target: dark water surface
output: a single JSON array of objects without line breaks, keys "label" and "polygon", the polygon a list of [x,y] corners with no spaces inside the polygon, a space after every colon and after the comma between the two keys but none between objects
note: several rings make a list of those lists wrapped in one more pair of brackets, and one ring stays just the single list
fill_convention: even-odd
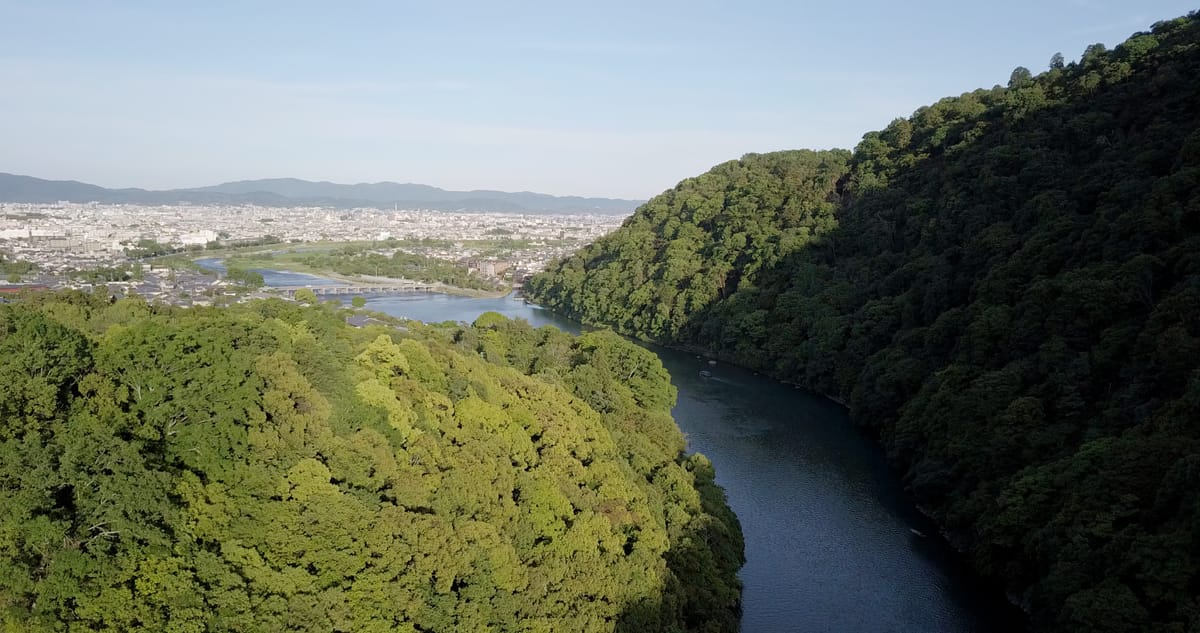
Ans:
[{"label": "dark water surface", "polygon": [[[744,584],[743,632],[909,632],[1010,631],[1020,629],[1020,621],[995,588],[981,588],[940,540],[914,535],[912,529],[934,535],[935,529],[910,503],[876,444],[850,424],[843,406],[732,366],[714,365],[685,353],[655,347],[680,393],[674,416],[688,438],[689,448],[709,456],[745,533],[747,562],[741,573]],[[579,325],[543,309],[510,299],[478,299],[432,294],[368,298],[367,308],[420,321],[471,321],[489,309],[539,326],[549,324],[577,333]]]}]

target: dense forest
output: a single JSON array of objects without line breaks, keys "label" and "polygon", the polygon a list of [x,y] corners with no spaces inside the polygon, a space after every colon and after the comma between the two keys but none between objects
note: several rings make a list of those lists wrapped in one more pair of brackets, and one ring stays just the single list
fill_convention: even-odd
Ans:
[{"label": "dense forest", "polygon": [[269,300],[236,307],[188,310],[81,293],[39,294],[0,308],[0,629],[30,631],[737,631],[742,535],[704,456],[684,454],[684,439],[668,413],[676,395],[657,356],[607,331],[576,337],[486,313],[472,326],[379,320],[362,328],[347,326],[344,308]]},{"label": "dense forest", "polygon": [[708,352],[847,402],[854,420],[875,432],[914,495],[979,572],[1002,582],[1040,631],[1200,631],[1200,193],[1200,18],[1194,15],[1157,24],[1111,50],[1094,44],[1073,64],[1056,55],[1039,76],[1018,67],[1007,85],[942,100],[865,137],[855,150],[748,155],[681,183],[643,206],[618,231],[531,279],[526,291],[538,302],[589,323],[605,323],[628,335]]}]

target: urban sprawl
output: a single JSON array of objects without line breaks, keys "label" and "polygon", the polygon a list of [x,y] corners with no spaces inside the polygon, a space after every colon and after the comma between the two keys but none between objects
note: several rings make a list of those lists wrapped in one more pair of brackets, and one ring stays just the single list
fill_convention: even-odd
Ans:
[{"label": "urban sprawl", "polygon": [[[137,269],[136,279],[103,282],[113,293],[138,293],[148,298],[180,303],[209,303],[233,284],[200,271],[157,265],[154,259],[137,261],[138,245],[148,240],[199,258],[212,249],[278,241],[278,248],[317,242],[423,242],[420,254],[465,264],[476,274],[498,276],[506,272],[512,278],[542,269],[548,261],[564,255],[617,228],[624,217],[598,214],[550,214],[476,213],[372,208],[336,209],[316,207],[202,206],[196,205],[149,206],[67,202],[52,204],[0,203],[0,255],[7,260],[29,262],[36,268],[25,275],[8,275],[9,291],[28,286],[93,290],[98,283],[76,274],[81,271],[109,269],[132,265]],[[499,241],[513,245],[500,261],[476,251],[478,244]]]}]

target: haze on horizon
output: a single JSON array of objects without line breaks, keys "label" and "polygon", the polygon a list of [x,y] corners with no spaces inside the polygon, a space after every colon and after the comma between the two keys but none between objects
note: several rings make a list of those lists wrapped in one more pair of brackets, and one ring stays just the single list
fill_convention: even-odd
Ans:
[{"label": "haze on horizon", "polygon": [[131,1],[108,7],[86,2],[31,3],[0,0],[0,170],[50,179],[73,179],[108,187],[179,188],[266,177],[288,177],[349,183],[390,180],[457,189],[525,190],[561,195],[649,198],[678,181],[748,152],[854,146],[863,134],[943,97],[1005,82],[1016,65],[1040,73],[1056,51],[1074,61],[1089,43],[1116,44],[1157,21],[1185,14],[1196,7],[1177,1],[1064,0],[978,5],[941,0],[913,5],[871,0],[853,3],[744,2],[733,7],[714,2],[612,2],[583,7],[556,2],[530,2],[517,9],[482,2],[426,3],[169,3]]}]

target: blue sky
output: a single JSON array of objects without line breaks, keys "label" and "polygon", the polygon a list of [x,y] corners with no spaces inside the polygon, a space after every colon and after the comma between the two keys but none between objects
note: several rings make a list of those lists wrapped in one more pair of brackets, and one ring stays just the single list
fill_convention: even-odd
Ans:
[{"label": "blue sky", "polygon": [[1132,33],[1196,8],[1185,2],[1146,0],[933,1],[625,2],[222,2],[0,1],[0,171],[120,187],[193,187],[228,180],[283,176],[350,182],[389,180],[452,187],[647,198],[717,163],[748,153],[794,148],[852,147],[866,133],[942,97],[1006,82],[1014,66],[1041,72],[1056,51],[1072,61],[1092,42],[1114,46]]}]

